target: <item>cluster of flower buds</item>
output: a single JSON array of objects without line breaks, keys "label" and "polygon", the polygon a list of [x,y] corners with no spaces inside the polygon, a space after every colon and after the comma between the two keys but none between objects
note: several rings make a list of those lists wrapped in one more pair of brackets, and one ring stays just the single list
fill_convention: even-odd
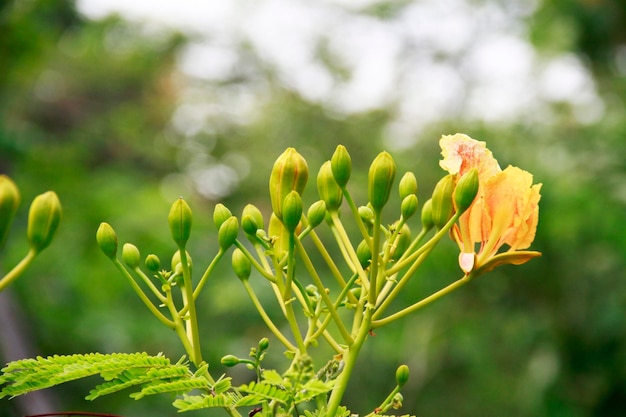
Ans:
[{"label": "cluster of flower buds", "polygon": [[[26,234],[30,250],[24,259],[0,280],[0,292],[22,273],[35,256],[49,246],[56,232],[60,221],[62,210],[58,196],[52,191],[47,191],[35,197],[32,202],[29,211]],[[15,183],[6,175],[0,175],[0,249],[4,245],[20,203],[20,195],[19,190]]]}]

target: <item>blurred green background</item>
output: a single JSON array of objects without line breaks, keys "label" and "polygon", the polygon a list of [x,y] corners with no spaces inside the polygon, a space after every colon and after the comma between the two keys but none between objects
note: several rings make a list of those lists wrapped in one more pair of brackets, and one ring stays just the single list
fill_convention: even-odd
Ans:
[{"label": "blurred green background", "polygon": [[[363,196],[368,163],[382,150],[391,151],[401,171],[414,170],[420,183],[419,198],[424,202],[442,172],[438,167],[440,135],[462,132],[486,142],[503,167],[511,163],[529,171],[543,184],[539,228],[533,247],[544,255],[521,267],[503,267],[406,320],[383,329],[367,345],[346,400],[352,410],[364,412],[376,406],[393,386],[393,371],[402,362],[412,368],[402,412],[425,416],[618,416],[626,408],[626,108],[626,2],[621,0],[465,1],[375,1],[310,3],[269,1],[214,7],[198,2],[168,4],[160,20],[149,13],[165,2],[111,2],[114,15],[103,1],[25,0],[0,2],[0,171],[12,177],[22,191],[22,204],[0,264],[4,273],[28,250],[24,236],[28,203],[38,194],[52,188],[60,197],[65,212],[55,241],[1,298],[0,363],[34,355],[129,351],[163,352],[176,361],[183,353],[174,336],[157,324],[95,244],[95,231],[102,220],[114,225],[121,241],[137,243],[143,254],[155,253],[165,260],[173,249],[165,220],[172,201],[182,194],[194,210],[193,264],[204,265],[216,250],[211,208],[221,201],[237,215],[248,202],[269,213],[266,186],[273,160],[289,145],[298,148],[314,173],[340,142],[350,150],[354,165],[353,193]],[[205,291],[202,308],[205,356],[219,374],[219,358],[228,352],[242,356],[266,333],[226,262]],[[39,396],[0,401],[0,417],[59,411],[76,410],[136,416],[176,414],[167,397],[137,403],[123,394],[90,402],[83,400],[94,380],[49,389]],[[433,254],[420,277],[402,294],[407,303],[458,277],[455,246],[446,242]],[[310,183],[307,196],[312,203],[315,189]]]}]

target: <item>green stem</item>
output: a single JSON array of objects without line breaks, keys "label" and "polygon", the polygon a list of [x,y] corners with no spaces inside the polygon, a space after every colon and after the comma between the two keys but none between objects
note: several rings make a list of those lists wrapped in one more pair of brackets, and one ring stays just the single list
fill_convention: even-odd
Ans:
[{"label": "green stem", "polygon": [[337,410],[340,405],[354,368],[359,353],[369,333],[370,329],[373,310],[370,308],[366,308],[357,336],[352,344],[347,349],[344,355],[344,367],[338,378],[329,398],[326,417],[335,417]]},{"label": "green stem", "polygon": [[0,292],[6,288],[10,284],[21,275],[32,262],[36,256],[37,252],[31,249],[23,259],[10,271],[0,280]]},{"label": "green stem", "polygon": [[364,240],[369,244],[371,244],[371,237],[370,237],[366,227],[361,218],[358,212],[358,208],[354,202],[347,188],[344,188],[342,191],[347,202],[352,212],[354,218],[361,233]]},{"label": "green stem", "polygon": [[378,328],[394,321],[400,318],[412,313],[442,297],[449,294],[462,286],[471,280],[475,276],[471,273],[466,275],[454,282],[416,303],[380,320],[376,320],[372,322],[372,328]]},{"label": "green stem", "polygon": [[155,296],[163,303],[165,303],[166,299],[166,298],[157,288],[144,272],[138,267],[136,267],[133,271],[139,276],[141,277],[144,282],[150,289]]},{"label": "green stem", "polygon": [[196,309],[193,289],[190,270],[185,248],[184,246],[179,246],[180,260],[183,273],[183,287],[181,290],[183,294],[184,307],[187,311],[188,318],[186,319],[188,336],[193,348],[193,353],[190,357],[191,361],[197,366],[202,362]]},{"label": "green stem", "polygon": [[351,344],[353,341],[351,336],[344,324],[326,290],[314,266],[300,241],[296,241],[297,248],[306,268],[310,275],[319,293],[342,336],[346,344]]},{"label": "green stem", "polygon": [[289,350],[294,352],[298,349],[292,344],[289,341],[280,331],[275,325],[271,319],[267,314],[247,280],[242,281],[247,292],[258,312],[266,325],[283,345]]},{"label": "green stem", "polygon": [[285,308],[286,317],[295,339],[300,353],[305,354],[306,352],[306,347],[296,319],[291,300],[292,283],[295,272],[295,250],[296,242],[299,243],[295,237],[293,231],[289,236],[289,243],[287,269],[287,274],[284,287],[282,293],[283,301]]},{"label": "green stem", "polygon": [[381,232],[380,228],[381,220],[381,215],[380,211],[375,211],[373,234],[371,252],[372,257],[370,275],[370,285],[368,297],[368,302],[372,307],[376,304],[377,292],[377,283],[379,270],[380,252],[380,236]]},{"label": "green stem", "polygon": [[[275,282],[276,280],[275,275],[271,274],[271,270],[265,261],[265,265],[261,265],[256,259],[240,241],[236,239],[235,243],[236,247],[240,249],[247,257],[258,272],[271,282]],[[258,249],[258,244],[254,246]],[[264,257],[261,258],[266,261]],[[257,253],[261,252],[259,250]]]},{"label": "green stem", "polygon": [[331,212],[330,215],[332,222],[336,229],[339,237],[339,241],[345,248],[349,256],[348,263],[351,264],[353,271],[358,273],[365,288],[367,288],[370,284],[366,274],[361,265],[355,250],[345,230],[337,212]]},{"label": "green stem", "polygon": [[127,278],[130,284],[133,289],[143,302],[146,306],[153,314],[156,318],[169,328],[174,330],[175,326],[173,321],[164,316],[157,308],[138,285],[135,280],[125,268],[119,260],[116,258],[112,260],[117,269]]},{"label": "green stem", "polygon": [[205,271],[198,284],[193,292],[193,301],[195,302],[199,295],[208,278],[219,261],[223,256],[225,252],[221,247]]}]

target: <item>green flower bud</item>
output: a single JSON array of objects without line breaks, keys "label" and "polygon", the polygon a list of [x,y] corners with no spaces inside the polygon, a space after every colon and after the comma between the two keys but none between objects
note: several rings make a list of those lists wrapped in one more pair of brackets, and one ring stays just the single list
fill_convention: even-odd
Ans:
[{"label": "green flower bud", "polygon": [[261,352],[262,352],[268,349],[269,347],[269,339],[266,337],[265,337],[261,339],[258,344],[258,351]]},{"label": "green flower bud", "polygon": [[402,387],[405,385],[409,378],[409,370],[408,366],[403,364],[398,367],[396,371],[396,383],[398,387]]},{"label": "green flower bud", "polygon": [[331,158],[331,162],[332,174],[335,180],[339,187],[343,189],[346,185],[350,177],[352,165],[350,156],[346,148],[342,145],[338,145],[336,149]]},{"label": "green flower bud", "polygon": [[467,172],[458,180],[454,193],[454,201],[457,212],[464,213],[472,204],[478,192],[479,185],[478,170],[473,168]]},{"label": "green flower bud", "polygon": [[36,252],[40,252],[49,245],[59,224],[62,210],[60,202],[56,194],[52,191],[48,191],[34,198],[31,204],[29,214],[27,230],[27,235],[30,247]]},{"label": "green flower bud", "polygon": [[403,200],[410,194],[416,194],[418,189],[417,181],[414,173],[410,172],[406,172],[401,179],[399,183],[399,191],[400,199]]},{"label": "green flower bud", "polygon": [[122,250],[122,258],[124,262],[129,268],[134,269],[139,267],[140,263],[140,253],[137,247],[130,243],[124,243]]},{"label": "green flower bud", "polygon": [[402,200],[401,207],[401,213],[402,217],[406,220],[413,216],[417,210],[418,204],[418,200],[416,194],[409,194]]},{"label": "green flower bud", "polygon": [[255,206],[251,204],[247,204],[242,211],[242,215],[241,219],[242,223],[242,227],[245,233],[252,236],[256,235],[257,230],[263,229],[264,225],[264,221],[263,216],[260,210]]},{"label": "green flower bud", "polygon": [[325,219],[326,213],[326,205],[323,200],[319,200],[310,206],[307,212],[307,217],[310,227],[314,228],[320,224]]},{"label": "green flower bud", "polygon": [[192,221],[192,213],[189,206],[182,197],[175,201],[171,207],[168,217],[168,222],[173,239],[179,247],[184,247],[189,239]]},{"label": "green flower bud", "polygon": [[306,160],[293,148],[289,148],[279,156],[274,165],[270,177],[269,184],[271,203],[273,211],[278,218],[282,220],[282,205],[285,198],[292,190],[302,194],[308,179],[308,166]]},{"label": "green flower bud", "polygon": [[20,202],[20,197],[19,190],[13,181],[7,175],[0,175],[0,248],[2,248],[8,234],[11,225]]},{"label": "green flower bud", "polygon": [[248,279],[251,273],[251,262],[244,252],[237,248],[232,252],[231,264],[236,276],[241,280],[244,281]]},{"label": "green flower bud", "polygon": [[[180,251],[180,249],[173,254],[171,261],[171,270],[174,272],[178,272],[180,273],[182,269]],[[193,264],[192,259],[190,255],[186,250],[186,254],[187,262],[189,266],[190,272],[191,272]]]},{"label": "green flower bud", "polygon": [[289,234],[287,230],[283,224],[273,212],[269,222],[268,229],[269,238],[273,245],[274,251],[275,256],[280,259],[288,252],[289,238]]},{"label": "green flower bud", "polygon": [[327,211],[334,212],[338,210],[342,202],[343,194],[342,190],[334,178],[331,166],[331,161],[326,161],[320,168],[317,178],[317,187],[320,198],[325,202]]},{"label": "green flower bud", "polygon": [[152,272],[156,272],[159,271],[160,267],[160,260],[157,255],[153,254],[149,254],[146,258],[145,261],[145,265],[148,270]]},{"label": "green flower bud", "polygon": [[431,229],[434,225],[432,217],[432,199],[428,199],[422,207],[421,217],[421,221],[423,229],[427,231]]},{"label": "green flower bud", "polygon": [[296,229],[301,220],[302,214],[302,201],[300,195],[295,191],[291,191],[285,198],[283,202],[283,216],[282,220],[285,227],[289,232],[293,233]]},{"label": "green flower bud", "polygon": [[228,367],[232,367],[240,363],[241,361],[240,359],[233,355],[225,355],[225,356],[221,358],[221,364]]},{"label": "green flower bud", "polygon": [[221,203],[217,203],[214,209],[213,220],[215,225],[218,230],[226,220],[232,216],[231,212],[226,206]]},{"label": "green flower bud", "polygon": [[386,152],[381,152],[374,160],[370,167],[368,177],[368,190],[369,200],[373,210],[379,212],[388,201],[396,172],[396,165],[391,155]]},{"label": "green flower bud", "polygon": [[392,259],[396,261],[403,255],[410,245],[412,240],[410,228],[405,224],[404,224],[398,235],[390,254]]},{"label": "green flower bud", "polygon": [[356,254],[362,268],[365,269],[369,266],[371,261],[372,255],[370,247],[367,242],[363,239],[357,247]]},{"label": "green flower bud", "polygon": [[447,175],[440,180],[436,185],[432,197],[432,220],[435,226],[442,228],[447,222],[453,214],[453,205],[452,196],[454,189],[454,177],[451,175]]},{"label": "green flower bud", "polygon": [[372,209],[368,206],[362,206],[358,207],[358,213],[363,222],[368,225],[373,225],[374,221],[374,213]]},{"label": "green flower bud", "polygon": [[100,249],[107,257],[111,259],[115,259],[118,247],[118,241],[117,236],[114,230],[108,223],[102,222],[99,227],[97,231],[96,236],[97,243]]},{"label": "green flower bud", "polygon": [[218,234],[218,240],[220,247],[220,249],[224,251],[234,244],[237,238],[239,229],[239,224],[238,219],[234,216],[232,216],[223,222],[219,229]]}]

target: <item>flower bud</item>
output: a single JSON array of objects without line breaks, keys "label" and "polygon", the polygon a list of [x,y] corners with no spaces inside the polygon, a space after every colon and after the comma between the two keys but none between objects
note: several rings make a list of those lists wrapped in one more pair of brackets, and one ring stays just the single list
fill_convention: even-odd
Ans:
[{"label": "flower bud", "polygon": [[124,262],[129,268],[134,269],[139,267],[140,263],[140,253],[137,247],[130,243],[124,243],[122,250],[122,258]]},{"label": "flower bud", "polygon": [[360,206],[357,211],[360,217],[365,224],[369,225],[373,225],[374,221],[374,213],[370,207],[368,206]]},{"label": "flower bud", "polygon": [[251,273],[251,262],[244,252],[237,248],[232,252],[231,264],[236,276],[241,280],[244,281],[248,279]]},{"label": "flower bud", "polygon": [[399,392],[397,392],[394,396],[391,403],[391,407],[396,410],[402,408],[403,406],[403,399],[404,401],[403,395]]},{"label": "flower bud", "polygon": [[232,367],[240,363],[241,361],[240,359],[233,355],[225,355],[225,356],[221,358],[221,364],[227,367]]},{"label": "flower bud", "polygon": [[226,220],[232,216],[231,212],[226,206],[221,203],[217,203],[214,209],[213,216],[213,220],[215,225],[218,230]]},{"label": "flower bud", "polygon": [[269,184],[271,203],[273,211],[278,218],[282,220],[282,205],[285,198],[292,190],[302,194],[308,179],[308,166],[306,160],[293,148],[288,148],[279,157],[274,164],[270,177]]},{"label": "flower bud", "polygon": [[234,244],[236,239],[238,235],[239,228],[239,224],[238,219],[234,216],[232,216],[223,222],[219,229],[218,234],[218,240],[220,249],[224,251]]},{"label": "flower bud", "polygon": [[454,177],[451,175],[447,175],[440,180],[436,185],[432,197],[432,220],[435,226],[442,228],[447,222],[453,214],[453,205],[452,196],[454,189]]},{"label": "flower bud", "polygon": [[472,204],[478,192],[479,185],[478,170],[473,168],[467,172],[458,180],[454,193],[454,201],[457,212],[464,213]]},{"label": "flower bud", "polygon": [[317,178],[317,185],[320,198],[325,202],[327,210],[331,212],[337,211],[342,203],[343,193],[333,174],[331,167],[331,161],[326,161],[320,168]]},{"label": "flower bud", "polygon": [[153,254],[149,254],[146,258],[145,261],[145,265],[148,270],[152,272],[156,272],[159,271],[160,267],[160,260],[157,255]]},{"label": "flower bud", "polygon": [[346,185],[350,177],[352,165],[350,156],[346,148],[342,145],[338,145],[336,149],[331,158],[331,162],[332,174],[335,180],[339,187],[343,189]]},{"label": "flower bud", "polygon": [[7,175],[0,175],[0,248],[2,248],[7,236],[14,217],[20,202],[20,196],[18,188],[12,180]]},{"label": "flower bud", "polygon": [[399,191],[400,199],[403,200],[410,194],[416,194],[418,187],[416,178],[413,172],[406,172],[401,179],[399,183]]},{"label": "flower bud", "polygon": [[268,229],[269,238],[273,245],[274,251],[274,255],[279,259],[283,257],[288,251],[289,240],[289,236],[288,232],[283,224],[273,212],[269,222]]},{"label": "flower bud", "polygon": [[366,269],[370,264],[372,256],[371,250],[369,244],[363,239],[357,247],[356,254],[362,268]]},{"label": "flower bud", "polygon": [[302,215],[302,201],[299,193],[295,191],[291,191],[285,198],[283,202],[283,216],[282,221],[285,227],[289,232],[293,233],[297,227],[300,222]]},{"label": "flower bud", "polygon": [[430,230],[434,225],[432,218],[432,199],[428,199],[422,206],[421,219],[422,226],[425,231]]},{"label": "flower bud", "polygon": [[99,227],[97,231],[96,236],[97,243],[100,249],[107,257],[111,259],[115,259],[118,247],[118,241],[117,236],[114,230],[108,223],[102,222]]},{"label": "flower bud", "polygon": [[400,388],[405,385],[409,378],[409,370],[408,366],[403,364],[398,367],[396,371],[396,383]]},{"label": "flower bud", "polygon": [[241,220],[243,229],[246,234],[254,236],[259,229],[263,229],[264,225],[264,221],[263,216],[260,210],[255,206],[251,204],[247,204],[242,211],[242,215]]},{"label": "flower bud", "polygon": [[401,213],[402,217],[406,220],[413,216],[417,210],[418,204],[418,200],[416,194],[409,194],[402,200],[401,207]]},{"label": "flower bud", "polygon": [[258,344],[258,351],[261,352],[262,352],[268,349],[269,347],[269,339],[266,337],[265,337],[261,339],[260,340]]},{"label": "flower bud", "polygon": [[[172,272],[181,272],[178,270],[182,269],[181,262],[180,249],[173,254],[171,261],[171,268]],[[186,250],[186,254],[187,262],[189,266],[190,271],[190,273],[193,265],[192,260],[192,259],[190,255]]]},{"label": "flower bud", "polygon": [[325,219],[326,213],[326,205],[323,200],[319,200],[310,206],[307,212],[307,217],[310,227],[314,228],[320,224]]},{"label": "flower bud", "polygon": [[386,152],[381,152],[374,160],[370,167],[368,177],[368,193],[370,203],[374,211],[379,212],[388,201],[396,172],[396,166],[394,161],[390,154]]},{"label": "flower bud", "polygon": [[52,191],[48,191],[34,198],[31,204],[28,218],[27,235],[30,247],[36,252],[40,252],[49,245],[59,224],[62,210],[60,202],[56,194]]},{"label": "flower bud", "polygon": [[189,239],[192,221],[192,213],[189,206],[182,197],[181,197],[172,204],[168,217],[168,221],[170,229],[174,241],[179,247],[184,247]]}]

